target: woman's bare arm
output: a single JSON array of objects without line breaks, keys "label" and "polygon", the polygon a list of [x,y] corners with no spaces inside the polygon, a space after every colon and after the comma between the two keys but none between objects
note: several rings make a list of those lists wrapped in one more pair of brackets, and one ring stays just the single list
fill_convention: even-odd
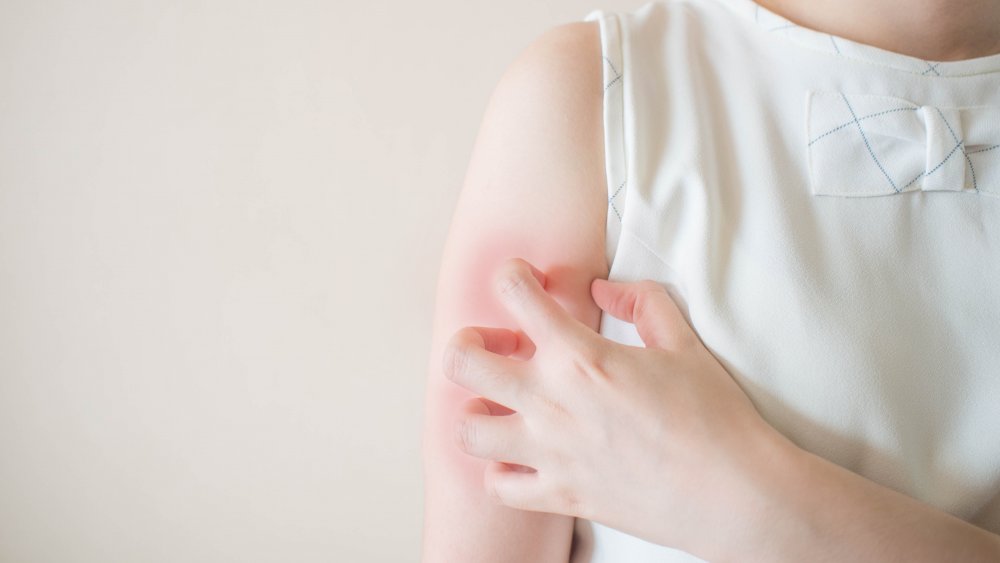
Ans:
[{"label": "woman's bare arm", "polygon": [[534,41],[507,69],[488,103],[450,229],[439,274],[426,400],[423,444],[425,495],[425,515],[422,556],[423,563],[478,562],[567,562],[572,534],[573,517],[513,509],[491,501],[483,487],[484,461],[464,454],[455,444],[453,423],[460,404],[472,394],[443,377],[441,361],[445,342],[460,328],[471,325],[517,328],[494,296],[492,279],[497,267],[510,257],[524,257],[549,275],[548,291],[575,317],[597,331],[601,312],[590,298],[590,282],[597,277],[606,277],[605,232],[607,201],[603,145],[602,98],[603,71],[598,22],[575,22],[551,28]]}]

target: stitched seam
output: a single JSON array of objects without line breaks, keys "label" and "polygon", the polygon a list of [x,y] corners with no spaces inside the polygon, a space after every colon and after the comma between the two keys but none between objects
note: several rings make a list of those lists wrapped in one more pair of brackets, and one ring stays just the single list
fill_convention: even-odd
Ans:
[{"label": "stitched seam", "polygon": [[614,204],[614,203],[609,200],[609,203],[611,208],[617,217],[620,223],[623,221],[622,216]]},{"label": "stitched seam", "polygon": [[602,57],[604,58],[604,59],[609,65],[616,76],[620,76],[620,74],[616,68],[611,60],[606,55]]},{"label": "stitched seam", "polygon": [[[605,100],[607,104],[607,92],[612,86],[618,83],[623,84],[623,72],[619,71],[611,60],[607,55],[602,55],[604,60],[616,76],[604,86]],[[627,181],[627,171],[625,171],[626,177],[622,183],[608,199],[608,204],[611,210],[618,219],[620,224],[623,222],[622,212],[620,212],[614,202],[615,199],[626,185]],[[624,106],[615,110],[624,118]]]},{"label": "stitched seam", "polygon": [[[952,127],[939,108],[935,107],[935,109],[946,125],[953,139],[958,142],[960,147],[964,140],[965,139],[959,140]],[[971,161],[963,148],[962,153],[970,168],[973,181],[973,187],[975,191],[979,191],[974,168]]]},{"label": "stitched seam", "polygon": [[623,181],[622,183],[611,196],[609,200],[614,200],[622,189],[623,189],[627,181]]},{"label": "stitched seam", "polygon": [[978,153],[990,151],[997,148],[1000,148],[1000,144],[996,144],[998,145],[993,145],[989,147],[977,150],[972,151],[968,151],[967,150],[966,155],[976,154]]},{"label": "stitched seam", "polygon": [[940,168],[955,152],[961,145],[963,143],[959,142],[951,150],[946,157],[930,170],[917,175],[914,179],[907,183],[902,189],[910,186],[920,178],[926,176],[928,176]]},{"label": "stitched seam", "polygon": [[[858,121],[863,121],[867,119],[894,112],[901,111],[916,111],[918,107],[905,107],[903,108],[899,108],[882,111],[859,118]],[[824,137],[853,124],[855,122],[851,121],[843,124],[822,134],[809,142],[807,146],[810,146],[817,141]]]},{"label": "stitched seam", "polygon": [[841,96],[845,102],[854,120],[853,122],[856,124],[868,151],[878,167],[897,193],[900,191],[875,155],[851,105],[844,94],[841,92]]},{"label": "stitched seam", "polygon": [[963,149],[963,155],[966,161],[969,165],[972,176],[973,184],[973,189],[978,192],[979,190],[976,176],[975,169],[970,159]]},{"label": "stitched seam", "polygon": [[605,93],[611,86],[622,80],[623,74],[618,71],[612,61],[605,55],[603,58],[611,68],[615,75],[615,77],[610,82],[605,85],[604,89]]},{"label": "stitched seam", "polygon": [[605,86],[604,91],[606,92],[609,88],[622,79],[622,75],[619,75],[606,85]]},{"label": "stitched seam", "polygon": [[622,182],[622,183],[610,197],[609,196],[608,202],[611,208],[620,221],[622,221],[622,216],[615,205],[614,200],[625,186],[627,182],[627,179]]}]

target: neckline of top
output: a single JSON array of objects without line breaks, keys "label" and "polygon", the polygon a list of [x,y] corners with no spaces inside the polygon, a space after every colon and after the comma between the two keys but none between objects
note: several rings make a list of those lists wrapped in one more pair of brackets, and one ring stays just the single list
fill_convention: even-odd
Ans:
[{"label": "neckline of top", "polygon": [[951,61],[931,61],[862,43],[799,25],[751,0],[716,0],[769,33],[780,34],[795,42],[810,48],[847,58],[880,65],[931,78],[952,78],[996,72],[1000,72],[1000,53],[973,58]]}]

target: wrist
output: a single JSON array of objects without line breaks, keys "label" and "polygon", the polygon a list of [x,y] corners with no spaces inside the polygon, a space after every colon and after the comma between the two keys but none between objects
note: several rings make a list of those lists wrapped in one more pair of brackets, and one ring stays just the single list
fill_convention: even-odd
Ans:
[{"label": "wrist", "polygon": [[1000,539],[995,535],[921,501],[867,479],[818,455],[798,447],[786,439],[776,448],[774,469],[767,473],[769,485],[755,489],[757,503],[742,514],[752,521],[745,543],[726,553],[723,561],[745,560],[774,562],[868,560],[926,561],[954,560],[969,561],[996,561],[1000,551]]},{"label": "wrist", "polygon": [[743,471],[738,476],[739,481],[730,518],[736,533],[716,547],[713,561],[773,561],[785,559],[785,546],[813,535],[804,500],[799,493],[808,488],[807,481],[810,474],[810,453],[802,449],[765,422],[762,429],[755,433]]}]

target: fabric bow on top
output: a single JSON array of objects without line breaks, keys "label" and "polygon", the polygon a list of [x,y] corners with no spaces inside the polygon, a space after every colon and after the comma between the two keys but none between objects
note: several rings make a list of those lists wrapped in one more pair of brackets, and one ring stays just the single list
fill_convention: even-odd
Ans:
[{"label": "fabric bow on top", "polygon": [[812,192],[818,195],[875,196],[914,191],[966,191],[1000,196],[1000,106],[942,107],[919,105],[904,99],[886,96],[809,91],[806,100],[809,175]]}]

